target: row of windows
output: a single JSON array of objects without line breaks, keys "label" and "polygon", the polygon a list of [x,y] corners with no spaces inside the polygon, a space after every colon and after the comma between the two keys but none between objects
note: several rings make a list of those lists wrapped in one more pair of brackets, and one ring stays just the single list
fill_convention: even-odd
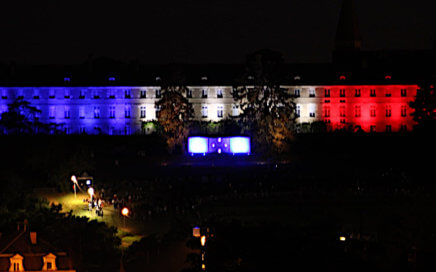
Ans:
[{"label": "row of windows", "polygon": [[[387,117],[391,117],[392,115],[392,107],[388,104],[385,108],[385,116]],[[354,106],[354,116],[357,117],[361,117],[361,106]],[[323,110],[323,113],[324,117],[330,117],[331,110],[329,106],[325,106]],[[340,106],[339,109],[340,117],[346,117],[346,112],[347,110],[345,106]],[[401,107],[401,117],[407,117],[407,106],[403,105]],[[376,106],[370,106],[370,116],[372,117],[376,117]],[[301,113],[301,106],[297,104],[296,111],[296,115],[299,117]],[[315,113],[312,109],[309,114],[310,117],[315,117]]]},{"label": "row of windows", "polygon": [[[329,89],[324,89],[324,97],[331,97],[331,90]],[[361,89],[355,89],[354,93],[354,97],[361,97]],[[340,89],[339,92],[339,96],[342,97],[346,97],[346,89]],[[309,92],[309,97],[316,97],[316,93],[314,89],[310,89]],[[385,93],[385,97],[390,97],[393,95],[392,94],[390,89],[386,89]],[[376,97],[376,89],[370,89],[370,97]],[[401,89],[401,97],[406,97],[407,95],[407,89]],[[299,89],[295,89],[294,92],[294,96],[296,97],[300,97],[300,93],[301,94]]]},{"label": "row of windows", "polygon": [[[370,125],[369,130],[372,133],[379,132],[381,132],[377,130],[377,126],[375,125]],[[407,124],[401,124],[400,127],[400,131],[404,132],[408,131],[408,127]],[[385,132],[392,132],[392,125],[385,125]],[[324,122],[329,125],[331,123],[330,119],[324,119]],[[341,119],[340,122],[340,124],[346,124],[346,120],[345,119]],[[358,126],[356,127],[360,128],[362,127]]]},{"label": "row of windows", "polygon": [[[90,97],[94,99],[101,99],[101,90],[92,90]],[[108,93],[107,98],[112,99],[116,99],[115,91],[110,89],[106,92]],[[131,90],[127,88],[124,92],[124,99],[128,99],[132,98]],[[72,98],[71,94],[69,89],[65,89],[64,94],[64,99],[68,99]],[[223,90],[219,88],[216,92],[216,98],[223,98]],[[147,98],[147,90],[140,90],[139,98]],[[79,99],[86,99],[86,90],[80,90]],[[208,98],[208,89],[203,89],[201,94],[201,98]],[[50,90],[48,98],[51,99],[56,99],[55,90]],[[155,98],[161,98],[162,96],[161,90],[155,90]],[[35,91],[32,97],[34,99],[40,99],[39,91]],[[188,89],[186,93],[186,98],[192,98],[192,90]],[[21,90],[16,97],[16,98],[20,99],[24,99],[24,95]],[[8,99],[8,97],[4,91],[1,99]]]},{"label": "row of windows", "polygon": [[[114,119],[116,118],[116,106],[109,106],[109,118]],[[56,110],[55,106],[49,106],[49,119],[55,119],[56,114]],[[139,111],[140,115],[140,118],[147,118],[147,110],[146,106],[141,106]],[[224,118],[224,106],[217,106],[217,118]],[[93,111],[95,119],[99,119],[101,116],[100,106],[95,106]],[[64,111],[64,119],[70,119],[71,115],[71,110],[69,106],[65,106]],[[131,107],[127,105],[124,109],[124,118],[131,118]],[[208,118],[208,106],[202,106],[201,110],[202,118]],[[232,116],[239,116],[239,107],[236,105],[232,105]],[[80,106],[79,111],[79,118],[84,120],[85,116],[85,108]],[[157,113],[160,109],[156,106],[156,111]],[[35,117],[40,118],[39,114]],[[38,111],[41,108],[37,107]],[[6,111],[6,109],[3,110]]]}]

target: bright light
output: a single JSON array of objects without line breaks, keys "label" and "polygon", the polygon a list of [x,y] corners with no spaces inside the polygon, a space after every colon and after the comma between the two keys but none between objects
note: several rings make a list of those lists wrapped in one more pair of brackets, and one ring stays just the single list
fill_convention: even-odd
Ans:
[{"label": "bright light", "polygon": [[94,190],[91,186],[88,190],[88,194],[92,197],[94,194]]},{"label": "bright light", "polygon": [[123,216],[128,216],[129,212],[129,209],[126,207],[124,207],[121,212]]},{"label": "bright light", "polygon": [[205,270],[206,269],[205,264],[202,264],[202,270]]},{"label": "bright light", "polygon": [[87,180],[86,183],[87,185],[91,185],[91,180]]},{"label": "bright light", "polygon": [[250,138],[248,137],[230,137],[230,152],[235,154],[242,153],[250,153],[251,150],[250,145]]},{"label": "bright light", "polygon": [[201,245],[204,246],[205,246],[206,242],[206,236],[202,235],[204,236],[201,236]]},{"label": "bright light", "polygon": [[193,230],[193,236],[199,238],[201,236],[200,233],[200,228],[198,227],[194,227]]},{"label": "bright light", "polygon": [[198,153],[207,153],[208,151],[208,138],[204,137],[189,137],[188,140],[188,152],[193,154]]},{"label": "bright light", "polygon": [[71,180],[72,182],[77,184],[77,180],[75,175],[72,175]]},{"label": "bright light", "polygon": [[346,241],[346,237],[342,236],[340,236],[339,239],[341,241]]}]

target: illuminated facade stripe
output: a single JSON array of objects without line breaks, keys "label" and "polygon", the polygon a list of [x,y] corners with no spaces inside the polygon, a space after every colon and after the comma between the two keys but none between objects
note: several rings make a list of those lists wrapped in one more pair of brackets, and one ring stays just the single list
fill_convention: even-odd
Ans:
[{"label": "illuminated facade stripe", "polygon": [[[94,87],[49,87],[0,87],[0,112],[7,111],[7,105],[18,98],[24,99],[42,111],[39,118],[44,123],[53,123],[62,124],[66,133],[76,133],[120,135],[141,133],[143,122],[156,120],[156,112],[155,103],[159,98],[159,86],[116,86]],[[418,89],[417,85],[301,85],[281,86],[292,94],[298,94],[295,99],[299,115],[297,119],[297,124],[311,123],[318,121],[325,121],[330,129],[337,129],[352,126],[358,126],[366,132],[375,131],[379,132],[392,131],[411,130],[414,124],[410,114],[412,110],[409,106],[410,102],[414,100]],[[232,86],[189,86],[190,93],[186,94],[193,106],[195,114],[195,119],[206,121],[219,121],[232,116],[238,115],[240,110],[238,104],[232,99]]]}]

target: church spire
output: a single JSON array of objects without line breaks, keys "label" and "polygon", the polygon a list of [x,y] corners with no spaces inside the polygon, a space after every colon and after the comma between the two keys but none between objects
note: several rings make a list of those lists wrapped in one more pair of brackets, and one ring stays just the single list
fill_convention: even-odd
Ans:
[{"label": "church spire", "polygon": [[335,50],[359,50],[361,47],[361,38],[357,15],[356,16],[355,9],[354,0],[343,0],[336,34],[335,45]]}]

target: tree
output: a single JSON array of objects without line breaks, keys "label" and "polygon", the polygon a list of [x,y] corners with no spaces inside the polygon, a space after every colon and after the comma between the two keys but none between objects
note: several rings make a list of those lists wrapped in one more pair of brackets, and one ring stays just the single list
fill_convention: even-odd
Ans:
[{"label": "tree", "polygon": [[418,124],[415,126],[415,130],[425,132],[434,132],[436,129],[436,93],[434,84],[427,87],[422,87],[417,93],[415,100],[410,103],[410,105],[415,111],[412,113],[413,119]]},{"label": "tree", "polygon": [[281,54],[270,50],[261,50],[247,57],[246,72],[238,87],[234,88],[233,95],[234,99],[239,102],[242,112],[238,118],[248,133],[252,135],[258,149],[264,147],[274,154],[278,154],[286,152],[289,148],[289,142],[293,136],[293,130],[295,117],[294,112],[295,106],[290,93],[280,87],[280,83],[282,78],[283,64],[283,60]]},{"label": "tree", "polygon": [[192,105],[184,95],[188,89],[184,84],[184,78],[180,72],[173,72],[166,81],[163,82],[161,86],[161,92],[162,98],[156,102],[156,106],[159,110],[157,114],[157,119],[162,128],[162,133],[166,140],[168,150],[171,154],[178,145],[184,150],[186,141],[190,131],[191,122],[194,112]]},{"label": "tree", "polygon": [[48,126],[38,121],[38,115],[42,112],[35,107],[31,106],[29,102],[21,99],[18,99],[8,105],[8,111],[1,114],[0,127],[3,127],[6,131],[7,134],[30,134],[35,132],[35,130],[48,129]]}]

